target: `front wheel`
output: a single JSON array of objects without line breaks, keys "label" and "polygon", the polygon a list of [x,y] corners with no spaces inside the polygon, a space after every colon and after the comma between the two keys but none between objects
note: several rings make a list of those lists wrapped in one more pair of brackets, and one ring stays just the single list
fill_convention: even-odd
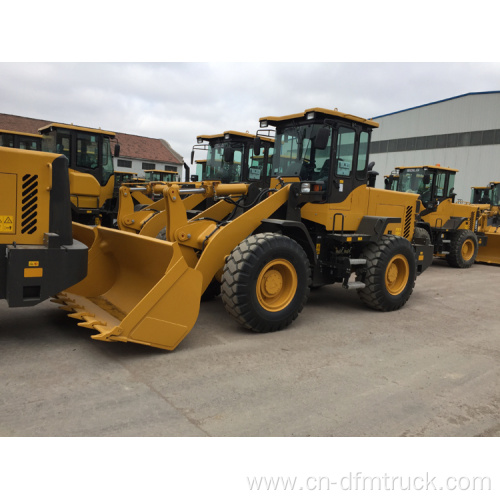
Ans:
[{"label": "front wheel", "polygon": [[296,319],[306,303],[309,294],[310,268],[306,253],[299,244],[289,237],[272,233],[263,233],[249,236],[233,250],[224,267],[221,288],[221,297],[227,311],[241,324],[254,332],[261,333],[283,329]]},{"label": "front wheel", "polygon": [[450,253],[445,257],[450,266],[458,268],[469,268],[472,266],[476,259],[478,251],[478,242],[476,234],[469,230],[458,230],[451,239],[450,246]]},{"label": "front wheel", "polygon": [[404,238],[393,235],[383,235],[378,242],[370,243],[364,250],[362,256],[367,260],[366,264],[357,274],[357,280],[365,283],[365,288],[358,289],[358,293],[362,301],[370,308],[382,311],[390,311],[399,309],[407,302],[414,288],[416,277],[416,267],[415,254],[411,243]]}]

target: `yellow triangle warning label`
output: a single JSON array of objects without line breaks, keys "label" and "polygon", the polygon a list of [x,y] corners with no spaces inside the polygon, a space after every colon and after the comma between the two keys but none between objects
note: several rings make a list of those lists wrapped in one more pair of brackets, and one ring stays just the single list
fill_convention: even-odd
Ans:
[{"label": "yellow triangle warning label", "polygon": [[8,215],[4,221],[5,224],[12,224],[13,221],[12,220]]}]

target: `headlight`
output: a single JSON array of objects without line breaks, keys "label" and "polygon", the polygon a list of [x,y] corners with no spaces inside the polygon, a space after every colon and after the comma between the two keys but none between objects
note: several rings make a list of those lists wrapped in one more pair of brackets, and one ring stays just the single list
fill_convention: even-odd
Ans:
[{"label": "headlight", "polygon": [[315,114],[314,112],[310,112],[306,114],[306,119],[309,120],[314,119]]},{"label": "headlight", "polygon": [[301,186],[301,193],[310,193],[311,189],[311,187],[310,183],[302,183]]},{"label": "headlight", "polygon": [[260,127],[265,128],[268,126],[268,122],[267,120],[263,120],[261,121],[260,122]]}]

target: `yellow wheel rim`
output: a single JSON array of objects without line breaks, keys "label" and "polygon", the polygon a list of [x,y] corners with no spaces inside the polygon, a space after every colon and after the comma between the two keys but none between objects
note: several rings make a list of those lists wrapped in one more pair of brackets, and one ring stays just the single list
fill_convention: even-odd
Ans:
[{"label": "yellow wheel rim", "polygon": [[461,255],[464,261],[468,261],[469,260],[473,257],[474,251],[474,244],[472,240],[468,239],[463,243],[461,250]]},{"label": "yellow wheel rim", "polygon": [[266,310],[272,312],[280,311],[289,305],[296,293],[298,280],[296,271],[293,265],[285,259],[275,259],[267,264],[261,271],[257,279],[256,289],[258,302]]},{"label": "yellow wheel rim", "polygon": [[398,295],[403,291],[407,284],[409,276],[409,265],[405,256],[398,254],[391,259],[387,267],[385,275],[385,283],[387,291],[392,295]]}]

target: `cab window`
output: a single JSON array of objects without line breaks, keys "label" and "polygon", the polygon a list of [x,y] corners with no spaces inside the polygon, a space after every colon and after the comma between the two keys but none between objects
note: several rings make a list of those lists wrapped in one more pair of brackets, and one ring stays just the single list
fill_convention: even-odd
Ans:
[{"label": "cab window", "polygon": [[265,153],[263,149],[260,155],[255,155],[253,147],[249,147],[249,165],[248,180],[260,180],[262,177],[262,173],[264,165],[264,155]]},{"label": "cab window", "polygon": [[454,185],[455,177],[455,173],[450,173],[447,189],[447,195],[448,197],[453,195],[454,191]]},{"label": "cab window", "polygon": [[357,178],[361,177],[362,173],[366,170],[367,166],[368,152],[369,138],[369,134],[366,132],[361,132],[360,137],[357,165],[356,172],[357,170]]},{"label": "cab window", "polygon": [[355,131],[346,127],[340,127],[338,133],[336,160],[336,175],[340,177],[346,177],[351,175],[354,156],[355,136],[356,136]]},{"label": "cab window", "polygon": [[95,135],[83,133],[78,133],[77,138],[76,164],[78,167],[94,169],[98,167],[98,137]]}]

